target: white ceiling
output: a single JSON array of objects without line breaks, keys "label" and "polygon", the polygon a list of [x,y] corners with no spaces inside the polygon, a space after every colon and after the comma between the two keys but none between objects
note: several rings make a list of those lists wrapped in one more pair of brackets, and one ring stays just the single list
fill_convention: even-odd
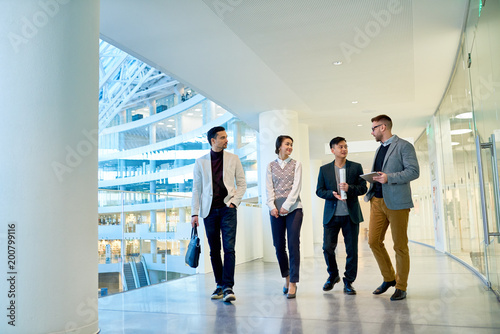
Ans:
[{"label": "white ceiling", "polygon": [[[263,0],[147,0],[101,0],[101,38],[185,83],[258,129],[258,114],[264,111],[285,109],[298,111],[300,122],[309,126],[311,159],[330,160],[325,154],[324,144],[337,135],[345,137],[348,142],[373,140],[370,131],[370,118],[382,113],[390,115],[394,123],[393,132],[402,137],[417,139],[436,110],[451,77],[460,41],[468,0]],[[368,154],[353,154],[349,157],[370,168],[373,151]],[[343,61],[342,65],[334,66],[333,61]]]}]

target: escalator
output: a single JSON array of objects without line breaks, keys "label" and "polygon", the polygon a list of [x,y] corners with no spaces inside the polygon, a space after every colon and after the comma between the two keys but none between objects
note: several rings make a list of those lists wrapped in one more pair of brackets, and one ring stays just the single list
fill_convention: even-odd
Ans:
[{"label": "escalator", "polygon": [[125,287],[124,285],[124,291],[127,290],[132,290],[137,288],[135,281],[134,272],[132,268],[130,261],[129,263],[124,263],[123,271]]},{"label": "escalator", "polygon": [[149,275],[144,258],[142,258],[141,261],[126,262],[123,266],[123,270],[124,280],[123,278],[124,285],[123,289],[124,291],[136,289],[137,288],[146,286],[151,284],[149,277]]},{"label": "escalator", "polygon": [[138,279],[139,287],[150,285],[149,276],[147,271],[145,262],[141,261],[139,262],[134,262]]}]

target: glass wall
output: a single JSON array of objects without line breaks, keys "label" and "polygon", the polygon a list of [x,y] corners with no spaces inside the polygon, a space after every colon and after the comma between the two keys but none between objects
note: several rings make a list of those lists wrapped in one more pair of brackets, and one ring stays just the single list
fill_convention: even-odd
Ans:
[{"label": "glass wall", "polygon": [[[500,62],[498,56],[500,49],[500,40],[497,35],[500,30],[500,0],[491,0],[484,3],[480,1],[471,2],[467,24],[453,77],[440,105],[426,132],[417,141],[415,145],[423,172],[420,179],[415,182],[413,188],[417,197],[415,212],[412,222],[415,226],[424,225],[424,229],[410,228],[410,235],[412,239],[433,245],[429,240],[429,224],[421,221],[436,222],[436,216],[444,226],[444,250],[465,263],[481,274],[485,281],[498,293],[500,260],[499,236],[500,212],[499,173],[498,166],[500,127]],[[427,188],[424,183],[429,182],[429,173],[431,186],[434,179],[438,180],[437,187]],[[432,218],[419,208],[431,206]],[[436,243],[440,237],[436,231],[435,236]],[[428,197],[436,204],[429,204]],[[438,231],[439,223],[433,227]],[[434,158],[433,152],[439,152]]]},{"label": "glass wall", "polygon": [[448,248],[449,252],[477,269],[484,274],[484,268],[481,264],[482,255],[480,234],[481,228],[481,223],[479,208],[479,199],[477,167],[472,120],[472,110],[467,63],[468,59],[466,52],[462,49],[459,56],[454,76],[436,115],[436,123],[439,127],[442,179],[442,199]]},{"label": "glass wall", "polygon": [[470,55],[471,62],[470,71],[470,77],[472,97],[475,137],[478,146],[476,155],[481,164],[478,168],[481,173],[480,183],[483,200],[481,209],[484,226],[481,230],[482,239],[485,247],[487,260],[484,264],[487,275],[493,290],[500,291],[500,242],[499,238],[500,224],[500,200],[499,171],[498,167],[500,152],[500,61],[499,57],[500,41],[498,34],[500,30],[500,0],[488,0],[482,8],[477,24],[468,24],[467,29],[474,32],[467,35],[471,40],[467,43],[471,47],[467,50]]},{"label": "glass wall", "polygon": [[410,212],[410,219],[408,228],[408,232],[412,240],[429,245],[434,246],[434,232],[432,200],[432,195],[431,188],[429,154],[427,136],[425,133],[415,143],[415,147],[420,168],[420,177],[411,183],[414,207]]}]

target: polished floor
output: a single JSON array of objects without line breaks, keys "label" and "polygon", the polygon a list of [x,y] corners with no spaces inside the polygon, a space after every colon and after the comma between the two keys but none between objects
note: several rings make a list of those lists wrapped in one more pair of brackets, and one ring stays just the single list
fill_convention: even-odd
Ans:
[{"label": "polished floor", "polygon": [[[353,296],[343,295],[342,284],[337,284],[331,292],[322,292],[322,286],[327,276],[320,247],[316,247],[316,257],[304,259],[301,264],[301,275],[296,299],[287,300],[282,291],[283,281],[280,277],[277,263],[264,263],[261,259],[237,266],[234,289],[237,300],[231,304],[208,298],[215,287],[212,273],[193,276],[99,299],[99,320],[101,333],[325,333],[500,333],[500,304],[493,293],[486,290],[480,279],[459,263],[444,255],[422,245],[410,243],[411,265],[407,300],[389,301],[394,287],[384,294],[376,296],[371,293],[382,281],[377,265],[365,240],[360,237],[360,246],[358,279],[353,285],[358,293]],[[337,256],[340,267],[345,264],[344,245],[340,243]]]}]

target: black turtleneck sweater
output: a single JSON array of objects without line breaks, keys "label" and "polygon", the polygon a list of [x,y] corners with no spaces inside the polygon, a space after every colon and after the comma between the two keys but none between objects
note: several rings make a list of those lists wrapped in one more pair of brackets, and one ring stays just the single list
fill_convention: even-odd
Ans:
[{"label": "black turtleneck sweater", "polygon": [[225,206],[224,199],[228,194],[227,190],[223,182],[223,155],[224,151],[216,152],[211,150],[210,152],[212,172],[212,177],[213,197],[211,209],[216,209],[221,208]]}]

